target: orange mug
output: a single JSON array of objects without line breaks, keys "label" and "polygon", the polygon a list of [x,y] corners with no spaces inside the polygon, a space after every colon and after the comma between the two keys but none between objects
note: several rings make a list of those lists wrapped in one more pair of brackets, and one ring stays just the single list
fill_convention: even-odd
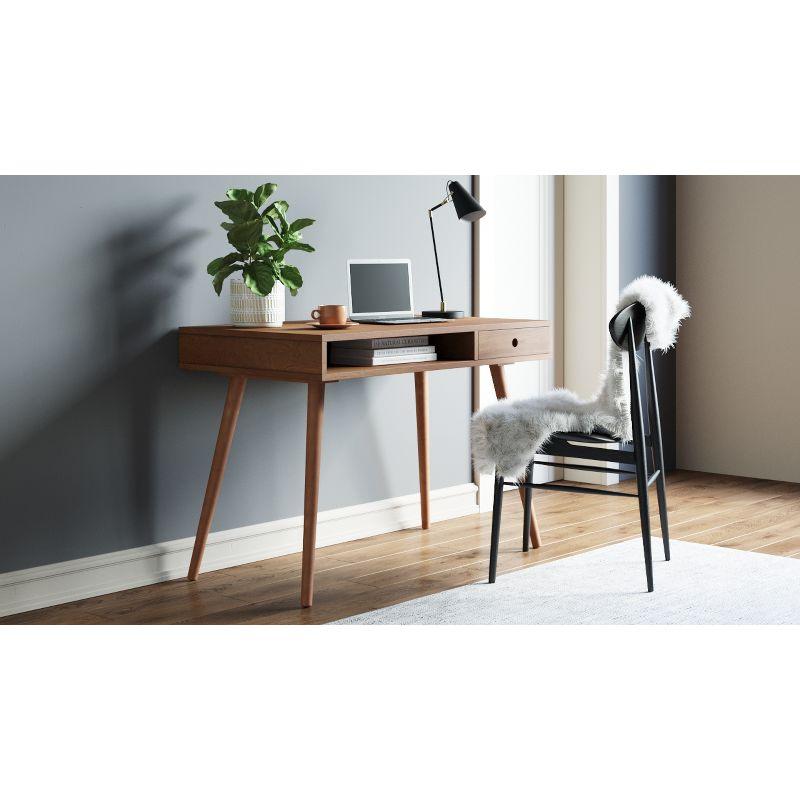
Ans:
[{"label": "orange mug", "polygon": [[323,325],[343,325],[347,323],[347,313],[345,305],[321,305],[319,308],[312,310],[311,315],[312,319],[316,320]]}]

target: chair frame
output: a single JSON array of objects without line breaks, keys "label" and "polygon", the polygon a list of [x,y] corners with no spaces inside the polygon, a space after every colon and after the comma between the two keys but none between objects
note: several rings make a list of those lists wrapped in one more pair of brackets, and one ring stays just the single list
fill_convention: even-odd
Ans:
[{"label": "chair frame", "polygon": [[[645,310],[641,304],[635,303],[620,310],[609,323],[609,331],[615,343],[628,351],[633,451],[607,449],[574,444],[574,440],[593,441],[592,437],[577,435],[573,441],[569,440],[569,432],[562,432],[562,438],[552,439],[543,446],[537,456],[578,458],[633,466],[632,470],[581,464],[561,464],[533,459],[527,466],[523,482],[506,481],[502,475],[495,475],[489,575],[489,584],[496,580],[503,493],[505,486],[518,486],[524,489],[525,513],[523,527],[523,551],[528,551],[530,539],[530,513],[533,489],[638,498],[648,593],[653,591],[653,576],[648,488],[655,482],[665,559],[670,560],[667,502],[659,405],[651,346],[644,336]],[[573,486],[532,483],[533,468],[537,465],[636,476],[637,493]],[[642,342],[644,346],[645,379],[650,433],[645,434],[641,384],[637,368],[637,352]],[[596,437],[596,443],[618,441],[608,437]],[[648,448],[652,459],[652,470],[648,471]]]}]

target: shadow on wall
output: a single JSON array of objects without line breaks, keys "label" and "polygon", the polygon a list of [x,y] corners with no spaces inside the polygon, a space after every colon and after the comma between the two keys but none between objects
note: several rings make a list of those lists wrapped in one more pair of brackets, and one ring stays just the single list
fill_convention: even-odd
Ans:
[{"label": "shadow on wall", "polygon": [[177,219],[189,202],[183,199],[118,229],[98,245],[96,266],[87,276],[88,307],[75,309],[75,313],[92,315],[93,341],[100,344],[93,354],[73,353],[72,359],[95,358],[109,366],[109,370],[83,389],[83,394],[8,452],[0,453],[0,507],[11,529],[0,540],[0,573],[41,563],[34,555],[46,552],[50,563],[76,557],[72,531],[79,531],[83,553],[104,552],[154,542],[157,412],[160,395],[181,378],[176,366],[177,337],[172,320],[179,287],[191,267],[181,257],[187,246],[205,232],[188,228]]}]

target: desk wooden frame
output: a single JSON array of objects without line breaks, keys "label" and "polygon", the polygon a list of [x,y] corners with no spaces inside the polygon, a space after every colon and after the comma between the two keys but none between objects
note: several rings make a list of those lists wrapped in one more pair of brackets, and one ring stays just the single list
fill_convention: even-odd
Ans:
[{"label": "desk wooden frame", "polygon": [[[325,388],[328,383],[384,375],[414,373],[415,388],[422,529],[429,529],[428,371],[489,365],[497,398],[507,397],[503,365],[552,357],[552,327],[548,320],[512,320],[471,317],[439,323],[388,326],[364,324],[344,330],[321,330],[310,327],[307,322],[290,322],[279,328],[239,328],[227,326],[182,327],[179,331],[179,366],[186,370],[218,373],[228,377],[228,388],[187,579],[197,580],[248,378],[307,383],[308,387],[301,605],[309,608],[313,601],[314,563]],[[428,334],[439,355],[438,361],[376,366],[329,366],[328,343],[344,340],[386,338]],[[533,514],[531,530],[532,547],[540,546],[538,526]]]}]

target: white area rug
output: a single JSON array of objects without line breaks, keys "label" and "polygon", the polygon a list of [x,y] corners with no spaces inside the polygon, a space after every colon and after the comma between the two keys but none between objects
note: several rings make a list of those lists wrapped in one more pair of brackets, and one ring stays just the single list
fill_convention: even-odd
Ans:
[{"label": "white area rug", "polygon": [[653,538],[655,592],[647,594],[641,539],[632,540],[502,575],[493,586],[484,581],[341,620],[339,624],[800,624],[800,560],[681,541],[672,542],[672,561],[664,562],[659,539]]}]

